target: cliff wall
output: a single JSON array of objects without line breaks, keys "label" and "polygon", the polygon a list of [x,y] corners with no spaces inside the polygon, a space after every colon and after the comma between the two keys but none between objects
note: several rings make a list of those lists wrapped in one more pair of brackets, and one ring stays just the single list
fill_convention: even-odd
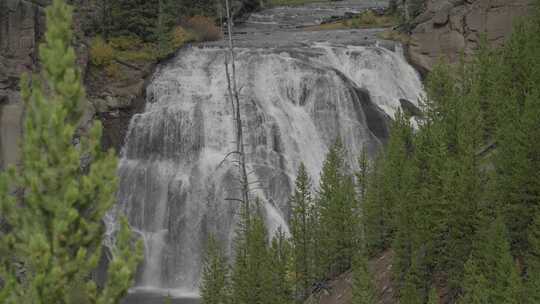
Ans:
[{"label": "cliff wall", "polygon": [[427,0],[424,12],[414,19],[409,48],[410,59],[415,66],[424,72],[430,71],[435,63],[442,57],[452,63],[457,61],[462,51],[468,56],[477,48],[481,38],[481,34],[485,33],[489,44],[494,47],[502,45],[511,34],[514,23],[521,17],[526,15],[531,8],[533,0]]}]

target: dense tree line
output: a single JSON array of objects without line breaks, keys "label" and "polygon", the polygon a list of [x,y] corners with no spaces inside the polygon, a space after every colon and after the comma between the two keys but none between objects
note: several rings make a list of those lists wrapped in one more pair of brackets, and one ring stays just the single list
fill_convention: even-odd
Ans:
[{"label": "dense tree line", "polygon": [[[87,34],[91,36],[100,35],[107,40],[111,37],[124,36],[135,36],[146,42],[156,42],[164,35],[170,32],[174,26],[185,24],[189,17],[196,16],[206,16],[217,25],[223,20],[225,15],[224,8],[224,0],[91,0],[91,13],[86,16],[91,21],[85,21]],[[264,5],[263,1],[257,0],[243,0],[232,3],[233,17],[238,17],[242,14],[249,13],[259,9]]]},{"label": "dense tree line", "polygon": [[540,148],[538,141],[540,134],[540,98],[538,86],[540,73],[540,58],[537,48],[540,44],[540,16],[537,10],[532,17],[518,25],[511,39],[503,49],[495,51],[483,46],[471,62],[463,62],[454,68],[442,64],[432,72],[426,84],[427,96],[424,102],[424,115],[415,131],[403,113],[397,115],[389,145],[372,170],[365,203],[367,243],[371,255],[391,247],[395,251],[394,278],[399,287],[401,303],[426,303],[437,279],[450,289],[448,301],[463,303],[538,303],[538,271],[536,267],[540,253],[537,246],[538,228],[535,218],[540,214]]},{"label": "dense tree line", "polygon": [[[447,303],[540,303],[540,86],[540,10],[538,6],[532,16],[518,24],[512,37],[502,49],[492,50],[483,43],[472,60],[452,66],[442,63],[430,74],[426,83],[426,96],[422,103],[422,115],[413,119],[398,110],[393,124],[390,140],[382,153],[371,162],[362,154],[358,172],[351,172],[344,160],[344,150],[339,140],[330,148],[321,173],[320,183],[315,190],[304,167],[300,166],[291,202],[293,212],[290,225],[291,235],[288,241],[280,237],[287,245],[288,258],[274,259],[281,267],[270,267],[270,274],[258,276],[268,270],[253,270],[252,279],[238,281],[239,269],[248,269],[250,253],[257,255],[257,267],[264,267],[263,259],[272,260],[268,239],[261,221],[257,221],[259,246],[251,247],[247,238],[241,238],[240,254],[232,265],[232,303],[249,303],[247,295],[241,300],[235,295],[256,288],[240,282],[255,284],[261,291],[283,296],[277,304],[295,300],[302,303],[311,294],[313,286],[353,268],[353,303],[375,303],[376,295],[367,259],[388,250],[394,251],[393,278],[401,304]],[[274,279],[284,280],[276,285]],[[258,303],[252,294],[252,303]]]}]

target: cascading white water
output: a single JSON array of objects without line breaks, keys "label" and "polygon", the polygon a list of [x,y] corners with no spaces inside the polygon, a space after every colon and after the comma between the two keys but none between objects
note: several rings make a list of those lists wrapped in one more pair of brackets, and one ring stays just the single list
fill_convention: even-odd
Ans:
[{"label": "cascading white water", "polygon": [[[185,292],[196,292],[198,288],[204,244],[209,234],[213,233],[230,248],[236,227],[238,204],[225,199],[239,196],[233,165],[226,162],[220,166],[227,153],[234,150],[233,118],[227,96],[223,48],[192,48],[183,50],[178,56],[158,69],[147,90],[147,104],[144,113],[136,115],[132,119],[119,167],[120,187],[116,211],[124,212],[145,244],[145,260],[137,280],[137,287],[145,288],[172,289]],[[356,158],[364,146],[372,155],[388,137],[388,118],[399,106],[400,97],[415,102],[423,91],[419,76],[406,62],[401,53],[375,46],[334,46],[327,44],[315,44],[310,47],[284,50],[272,49],[241,49],[237,51],[237,72],[240,89],[248,165],[255,195],[262,199],[269,229],[274,232],[280,226],[286,229],[290,208],[288,200],[300,162],[304,162],[316,185],[328,147],[340,136],[348,152],[348,162],[355,168]]]}]

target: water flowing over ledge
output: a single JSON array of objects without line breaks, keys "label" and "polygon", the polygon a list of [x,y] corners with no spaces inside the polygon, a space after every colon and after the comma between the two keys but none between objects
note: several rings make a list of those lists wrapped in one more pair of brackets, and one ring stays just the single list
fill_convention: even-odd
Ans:
[{"label": "water flowing over ledge", "polygon": [[[238,204],[224,199],[239,196],[234,167],[228,161],[219,166],[226,154],[234,150],[233,116],[227,96],[223,49],[218,47],[184,49],[178,56],[159,68],[147,90],[147,105],[144,113],[133,116],[118,171],[120,179],[119,202],[115,211],[126,213],[134,229],[145,242],[145,259],[137,279],[137,289],[176,290],[179,294],[197,293],[205,242],[210,232],[222,240],[230,254],[238,217]],[[403,98],[415,103],[423,90],[418,74],[406,62],[398,45],[394,50],[377,46],[346,46],[312,42],[309,46],[284,49],[241,48],[237,50],[237,73],[242,105],[248,166],[255,196],[261,198],[268,228],[271,232],[280,227],[286,230],[290,211],[288,200],[299,163],[303,161],[316,186],[327,148],[340,136],[348,152],[347,160],[353,169],[357,167],[356,160],[363,146],[372,156],[387,139],[389,118],[399,106],[399,99]],[[114,228],[114,217],[108,217],[109,230]]]}]

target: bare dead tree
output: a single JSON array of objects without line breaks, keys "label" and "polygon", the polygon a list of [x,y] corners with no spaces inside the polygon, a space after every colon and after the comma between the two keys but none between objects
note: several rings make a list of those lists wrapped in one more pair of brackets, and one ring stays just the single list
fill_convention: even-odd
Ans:
[{"label": "bare dead tree", "polygon": [[[248,178],[246,166],[246,158],[244,146],[244,140],[242,119],[239,94],[237,85],[236,68],[234,45],[232,37],[232,23],[231,10],[229,0],[225,0],[225,5],[227,24],[228,51],[225,57],[225,68],[228,87],[228,96],[231,103],[231,107],[234,119],[233,120],[235,131],[236,150],[227,155],[236,155],[236,161],[235,163],[239,170],[239,179],[241,195],[241,199],[227,199],[238,201],[242,203],[248,215],[250,211],[249,194],[249,188],[250,184]],[[249,216],[247,218],[249,221]]]}]

